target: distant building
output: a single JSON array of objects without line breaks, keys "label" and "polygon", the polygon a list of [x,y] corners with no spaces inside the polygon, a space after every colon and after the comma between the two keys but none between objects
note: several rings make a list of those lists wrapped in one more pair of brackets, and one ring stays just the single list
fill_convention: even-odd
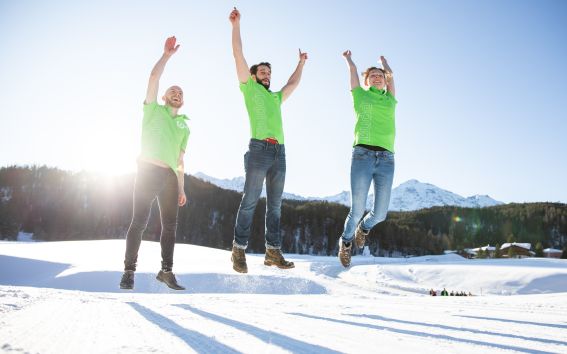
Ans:
[{"label": "distant building", "polygon": [[547,248],[543,250],[544,257],[549,258],[561,258],[563,251],[561,250],[551,248]]},{"label": "distant building", "polygon": [[471,249],[466,248],[458,252],[459,255],[465,258],[470,259],[475,258],[477,254],[476,252],[475,252]]},{"label": "distant building", "polygon": [[513,242],[515,243],[504,243],[500,248],[500,253],[503,258],[509,258],[511,253],[513,258],[518,258],[531,257],[535,256],[535,253],[531,251],[531,243],[519,243]]},{"label": "distant building", "polygon": [[465,252],[465,250],[445,250],[442,252],[446,255],[453,254],[458,255],[465,258],[471,258],[470,255]]},{"label": "distant building", "polygon": [[489,258],[494,258],[496,254],[496,247],[488,245],[486,246],[480,247],[468,250],[472,252],[473,252],[476,257],[480,251],[484,252],[487,256]]}]

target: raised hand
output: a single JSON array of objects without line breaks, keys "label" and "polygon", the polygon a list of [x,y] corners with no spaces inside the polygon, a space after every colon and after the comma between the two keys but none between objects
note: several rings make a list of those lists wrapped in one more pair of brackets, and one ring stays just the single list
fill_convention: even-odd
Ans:
[{"label": "raised hand", "polygon": [[305,62],[308,58],[308,54],[304,52],[301,51],[301,49],[299,49],[299,60],[301,63],[305,63]]},{"label": "raised hand", "polygon": [[380,56],[380,60],[383,68],[387,73],[392,74],[393,72],[389,66],[387,61],[385,57],[384,56]]},{"label": "raised hand", "polygon": [[380,56],[380,60],[382,65],[382,67],[386,73],[385,77],[387,89],[390,94],[395,97],[395,86],[394,81],[393,72],[384,56]]},{"label": "raised hand", "polygon": [[347,65],[349,69],[350,77],[350,81],[351,89],[356,89],[354,88],[360,87],[360,82],[358,77],[356,65],[354,63],[351,57],[353,53],[349,50],[343,51],[343,55],[346,60]]},{"label": "raised hand", "polygon": [[234,7],[229,16],[229,20],[234,26],[234,24],[238,24],[240,21],[241,16],[239,10],[236,9],[236,7]]},{"label": "raised hand", "polygon": [[174,36],[167,38],[164,47],[164,54],[168,56],[175,54],[180,45],[176,45],[176,37]]}]

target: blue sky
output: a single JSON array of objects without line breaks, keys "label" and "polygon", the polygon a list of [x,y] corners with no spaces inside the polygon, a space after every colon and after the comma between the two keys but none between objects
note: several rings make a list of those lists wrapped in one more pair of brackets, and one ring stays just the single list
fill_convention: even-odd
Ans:
[{"label": "blue sky", "polygon": [[272,89],[283,86],[296,66],[298,47],[310,54],[300,86],[282,107],[286,140],[287,163],[286,192],[323,197],[349,189],[350,157],[354,123],[347,68],[340,53],[349,48],[360,71],[376,63],[379,56],[386,55],[395,74],[398,101],[395,186],[411,178],[427,182],[462,195],[485,194],[505,202],[544,201],[567,201],[567,120],[566,107],[567,1],[279,1],[10,1],[0,0],[0,100],[4,111],[0,120],[0,166],[15,164],[45,164],[71,170],[87,169],[113,174],[134,171],[141,129],[142,107],[149,72],[162,53],[165,38],[174,34],[182,46],[166,67],[160,90],[177,83],[186,91],[183,112],[190,117],[191,134],[186,159],[188,173],[200,171],[222,179],[243,175],[243,157],[249,137],[248,120],[231,55],[229,13],[234,5],[241,10],[244,53],[249,64],[266,60],[273,64]]}]

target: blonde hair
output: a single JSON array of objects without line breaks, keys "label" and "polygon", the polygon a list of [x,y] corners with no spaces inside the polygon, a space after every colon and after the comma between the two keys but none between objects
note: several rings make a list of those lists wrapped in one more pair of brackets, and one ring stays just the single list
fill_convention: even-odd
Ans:
[{"label": "blonde hair", "polygon": [[364,78],[364,83],[367,87],[368,85],[368,77],[371,71],[375,70],[379,71],[383,74],[385,79],[387,79],[387,73],[384,69],[376,67],[372,66],[374,67],[370,67],[363,72],[362,74]]}]

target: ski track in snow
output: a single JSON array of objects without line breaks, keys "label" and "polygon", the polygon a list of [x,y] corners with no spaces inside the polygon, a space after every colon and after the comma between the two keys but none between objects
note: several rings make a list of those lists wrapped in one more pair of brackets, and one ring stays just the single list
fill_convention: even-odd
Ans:
[{"label": "ski track in snow", "polygon": [[[10,353],[376,353],[567,353],[567,283],[555,293],[511,296],[433,297],[425,295],[431,282],[456,282],[452,277],[470,278],[467,283],[486,286],[485,278],[493,276],[485,266],[498,267],[498,275],[505,271],[518,279],[502,279],[501,283],[515,283],[506,293],[513,294],[530,290],[534,280],[559,279],[567,273],[564,262],[531,260],[527,263],[513,260],[504,266],[500,263],[463,261],[445,256],[415,259],[375,259],[371,257],[353,257],[353,267],[344,270],[335,257],[288,255],[297,265],[292,271],[263,267],[263,255],[247,255],[251,273],[244,275],[232,273],[229,252],[180,244],[176,248],[176,269],[180,281],[189,287],[186,292],[174,292],[156,281],[152,266],[159,256],[159,244],[144,242],[140,253],[141,261],[136,278],[136,290],[132,292],[116,290],[121,274],[120,261],[124,243],[117,241],[86,241],[34,244],[0,243],[0,351]],[[56,245],[60,250],[60,256],[49,253]],[[473,277],[483,271],[485,276]],[[13,269],[17,266],[30,268]]]}]

